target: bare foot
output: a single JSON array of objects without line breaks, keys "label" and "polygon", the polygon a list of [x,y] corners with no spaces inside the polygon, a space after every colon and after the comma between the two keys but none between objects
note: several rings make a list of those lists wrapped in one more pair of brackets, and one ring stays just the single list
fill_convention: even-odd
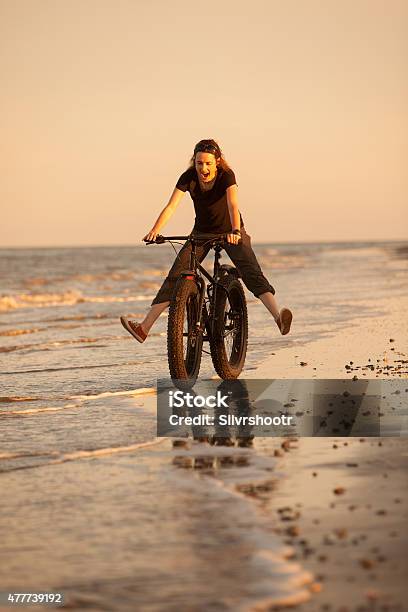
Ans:
[{"label": "bare foot", "polygon": [[279,328],[282,335],[285,335],[289,333],[293,317],[292,312],[287,308],[281,308],[279,316],[276,320],[276,323]]}]

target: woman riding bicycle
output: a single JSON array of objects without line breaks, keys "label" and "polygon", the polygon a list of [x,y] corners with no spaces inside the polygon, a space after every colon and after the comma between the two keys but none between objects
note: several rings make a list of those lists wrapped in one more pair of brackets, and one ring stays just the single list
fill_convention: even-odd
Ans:
[{"label": "woman riding bicycle", "polygon": [[[275,291],[263,274],[251,246],[250,236],[246,233],[243,220],[238,207],[237,187],[234,173],[225,160],[217,143],[213,139],[200,141],[195,147],[190,166],[180,177],[168,203],[159,216],[153,227],[143,240],[153,241],[173,214],[184,194],[188,190],[193,201],[196,215],[193,234],[228,234],[224,248],[236,267],[247,289],[259,298],[272,315],[282,335],[286,335],[290,329],[293,313],[287,308],[279,309],[275,296]],[[122,326],[140,342],[144,342],[153,324],[164,310],[169,306],[176,282],[181,272],[189,268],[191,246],[188,240],[179,252],[167,277],[163,283],[143,321],[139,323],[126,317],[121,317]],[[209,247],[197,247],[197,258],[202,261],[208,252]]]}]

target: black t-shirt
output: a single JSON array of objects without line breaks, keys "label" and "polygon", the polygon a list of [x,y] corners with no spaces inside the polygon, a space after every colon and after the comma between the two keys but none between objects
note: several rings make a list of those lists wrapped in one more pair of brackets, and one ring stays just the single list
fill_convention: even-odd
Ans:
[{"label": "black t-shirt", "polygon": [[[231,169],[225,170],[221,168],[217,168],[217,175],[213,187],[207,191],[202,191],[199,182],[195,167],[191,167],[181,175],[176,185],[177,188],[182,191],[189,191],[194,204],[196,218],[195,221],[194,230],[205,233],[225,233],[231,231],[232,227],[228,209],[226,191],[229,186],[236,184],[235,174]],[[240,223],[242,228],[244,222],[240,215]]]}]

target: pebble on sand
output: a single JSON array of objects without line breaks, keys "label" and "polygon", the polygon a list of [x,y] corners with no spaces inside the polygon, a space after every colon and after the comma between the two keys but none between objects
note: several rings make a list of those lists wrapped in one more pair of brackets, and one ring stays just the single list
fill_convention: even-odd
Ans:
[{"label": "pebble on sand", "polygon": [[365,558],[363,558],[359,560],[359,564],[365,569],[371,569],[374,567],[375,563],[371,559]]},{"label": "pebble on sand", "polygon": [[338,528],[334,530],[334,532],[338,538],[339,539],[346,539],[348,535],[348,532],[346,528]]},{"label": "pebble on sand", "polygon": [[291,448],[290,444],[290,440],[284,440],[281,445],[281,447],[285,452],[289,452],[290,448]]},{"label": "pebble on sand", "polygon": [[295,537],[299,536],[300,532],[299,527],[295,525],[291,525],[293,526],[290,526],[285,530],[287,535],[292,536],[290,537]]}]

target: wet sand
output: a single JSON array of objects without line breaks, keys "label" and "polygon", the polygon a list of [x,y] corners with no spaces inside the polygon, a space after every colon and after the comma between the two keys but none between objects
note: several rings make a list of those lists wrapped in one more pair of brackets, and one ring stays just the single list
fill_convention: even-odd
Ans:
[{"label": "wet sand", "polygon": [[[407,597],[408,495],[407,487],[408,445],[404,438],[298,438],[284,441],[280,438],[256,438],[252,447],[214,446],[204,442],[166,439],[38,457],[9,459],[8,469],[1,474],[3,492],[1,527],[2,535],[0,582],[2,589],[52,589],[66,593],[66,609],[81,610],[213,611],[234,610],[261,612],[295,607],[303,612],[326,610],[341,612],[404,611]],[[151,394],[132,397],[107,398],[102,401],[107,411],[117,411],[117,424],[130,424],[129,417],[142,411],[148,427],[154,426],[155,396]]]},{"label": "wet sand", "polygon": [[[296,548],[295,558],[313,573],[316,584],[312,600],[298,607],[301,611],[330,610],[342,612],[381,610],[407,610],[408,588],[406,577],[408,573],[408,439],[388,437],[384,438],[299,438],[288,447],[274,450],[280,458],[280,467],[285,476],[264,507],[284,541]],[[341,332],[302,346],[294,341],[292,346],[282,349],[263,363],[251,377],[286,378],[319,378],[356,379],[393,378],[408,379],[408,298],[398,298],[377,304],[383,311],[383,317],[351,319],[349,327]]]},{"label": "wet sand", "polygon": [[285,452],[279,466],[286,475],[274,495],[265,503],[265,511],[270,515],[277,532],[287,544],[294,545],[296,550],[294,558],[314,574],[315,592],[313,599],[298,608],[304,612],[329,610],[346,612],[380,611],[403,611],[407,609],[408,587],[406,578],[408,574],[408,494],[407,485],[408,463],[408,447],[406,439],[388,438],[335,439],[331,438],[304,438],[293,444],[289,452]]},{"label": "wet sand", "polygon": [[[209,611],[240,610],[264,612],[295,606],[302,612],[329,611],[342,612],[405,611],[408,594],[406,549],[408,543],[407,438],[362,439],[304,438],[283,443],[281,438],[255,438],[253,447],[217,446],[191,441],[173,446],[170,440],[155,440],[155,395],[135,392],[127,395],[81,396],[59,410],[31,413],[29,408],[16,403],[2,415],[13,424],[12,435],[3,439],[1,460],[2,510],[1,517],[0,590],[60,590],[66,593],[66,608],[77,610]],[[347,329],[306,344],[297,343],[295,329],[290,343],[246,376],[272,378],[406,378],[407,299],[389,300],[380,318],[352,319]]]},{"label": "wet sand", "polygon": [[[270,603],[285,605],[306,601],[310,596],[311,575],[299,563],[287,559],[293,553],[269,527],[251,496],[246,495],[249,483],[271,481],[275,459],[258,457],[252,448],[216,447],[191,441],[173,445],[171,440],[161,439],[148,444],[91,450],[43,458],[42,464],[35,461],[16,464],[11,457],[8,468],[1,475],[3,491],[1,526],[2,536],[0,582],[2,590],[24,591],[51,590],[65,593],[65,609],[84,610],[145,610],[149,611],[252,610]],[[132,398],[121,398],[110,404],[112,410],[122,404],[121,413],[136,409]],[[145,396],[145,411],[152,405],[152,396]]]}]

